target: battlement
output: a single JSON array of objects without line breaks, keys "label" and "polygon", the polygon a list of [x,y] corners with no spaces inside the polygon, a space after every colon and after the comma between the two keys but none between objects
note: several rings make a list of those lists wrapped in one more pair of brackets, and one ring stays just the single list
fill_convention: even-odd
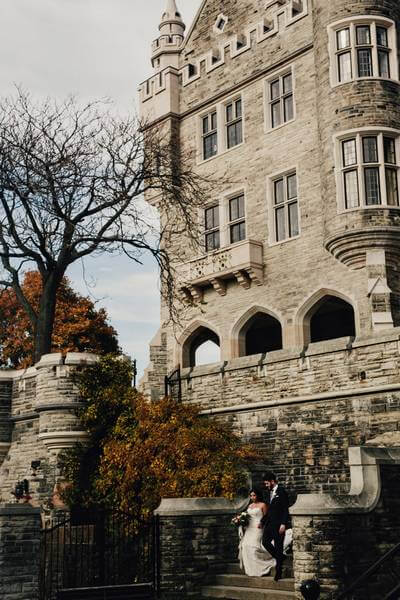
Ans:
[{"label": "battlement", "polygon": [[[147,121],[153,121],[171,113],[180,114],[179,103],[180,89],[200,79],[203,72],[207,74],[224,65],[228,53],[233,60],[250,50],[254,42],[258,44],[279,34],[309,14],[309,0],[272,0],[264,7],[268,13],[263,19],[252,24],[243,32],[239,32],[233,36],[222,40],[219,46],[196,58],[190,58],[190,62],[181,67],[184,49],[183,38],[180,34],[163,35],[152,42],[152,61],[155,68],[160,70],[156,74],[144,81],[139,87],[142,117]],[[163,59],[169,60],[168,67]]]},{"label": "battlement", "polygon": [[152,57],[153,59],[157,57],[159,53],[171,50],[175,51],[181,47],[183,40],[183,36],[179,34],[172,35],[167,35],[161,36],[152,42]]},{"label": "battlement", "polygon": [[139,86],[139,93],[141,105],[141,115],[145,122],[150,122],[171,113],[179,114],[179,71],[173,67],[168,67],[148,79]]},{"label": "battlement", "polygon": [[251,49],[253,37],[257,44],[277,35],[301,19],[308,15],[309,10],[308,6],[310,0],[270,0],[265,7],[266,11],[270,8],[275,7],[275,11],[262,19],[252,24],[243,32],[239,32],[228,39],[224,39],[217,49],[212,49],[208,52],[194,59],[181,69],[182,77],[182,85],[185,86],[197,80],[201,77],[201,65],[205,64],[205,73],[207,74],[225,64],[225,56],[228,51],[232,60]]}]

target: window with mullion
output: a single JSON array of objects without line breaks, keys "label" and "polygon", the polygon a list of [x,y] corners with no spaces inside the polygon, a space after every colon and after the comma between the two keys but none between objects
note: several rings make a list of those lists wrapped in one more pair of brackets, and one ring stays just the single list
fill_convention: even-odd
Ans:
[{"label": "window with mullion", "polygon": [[218,144],[217,121],[217,113],[218,112],[214,111],[207,115],[202,118],[203,151],[203,159],[205,160],[212,157],[216,155],[218,151]]},{"label": "window with mullion", "polygon": [[295,237],[299,235],[299,218],[297,188],[297,178],[296,173],[291,173],[278,178],[273,181],[273,199],[274,221],[274,237],[276,242],[283,241]]},{"label": "window with mullion", "polygon": [[393,51],[391,47],[392,39],[388,32],[392,26],[379,24],[379,21],[370,20],[368,23],[350,24],[334,31],[334,40],[336,56],[336,77],[337,83],[345,83],[357,78],[380,77],[388,79],[391,77],[391,55]]},{"label": "window with mullion", "polygon": [[219,209],[219,205],[215,205],[206,209],[204,214],[205,220],[205,248],[207,252],[209,252],[220,248]]},{"label": "window with mullion", "polygon": [[230,243],[235,243],[246,239],[246,232],[245,209],[245,202],[244,193],[238,196],[229,200],[229,221]]},{"label": "window with mullion", "polygon": [[399,168],[397,160],[396,138],[379,133],[373,135],[365,135],[359,134],[355,137],[341,142],[342,166],[342,172],[344,192],[344,204],[346,209],[353,209],[362,206],[378,206],[382,205],[399,206],[399,193],[398,186]]},{"label": "window with mullion", "polygon": [[227,148],[229,149],[233,147],[242,143],[243,139],[242,112],[242,99],[238,99],[233,101],[226,105],[225,111],[226,117],[226,138]]},{"label": "window with mullion", "polygon": [[277,78],[269,83],[270,120],[271,127],[275,128],[294,119],[294,104],[293,81],[293,73],[290,71]]}]

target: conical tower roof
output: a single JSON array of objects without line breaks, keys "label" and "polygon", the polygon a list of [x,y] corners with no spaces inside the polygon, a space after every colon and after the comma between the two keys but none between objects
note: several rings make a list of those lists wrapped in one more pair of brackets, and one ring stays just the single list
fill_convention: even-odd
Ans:
[{"label": "conical tower roof", "polygon": [[162,16],[160,27],[166,24],[172,22],[181,24],[185,29],[185,25],[182,18],[181,14],[178,9],[175,0],[167,0],[167,5],[165,10]]}]

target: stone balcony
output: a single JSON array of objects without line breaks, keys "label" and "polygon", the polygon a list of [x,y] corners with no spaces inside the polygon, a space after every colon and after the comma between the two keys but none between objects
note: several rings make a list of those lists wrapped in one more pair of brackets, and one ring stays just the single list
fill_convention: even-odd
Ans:
[{"label": "stone balcony", "polygon": [[263,280],[263,243],[251,240],[246,240],[220,249],[197,258],[184,264],[178,269],[181,282],[180,287],[186,298],[191,301],[201,301],[204,287],[212,286],[223,297],[226,293],[226,284],[228,280],[235,279],[244,289],[248,289],[252,283],[262,286]]}]

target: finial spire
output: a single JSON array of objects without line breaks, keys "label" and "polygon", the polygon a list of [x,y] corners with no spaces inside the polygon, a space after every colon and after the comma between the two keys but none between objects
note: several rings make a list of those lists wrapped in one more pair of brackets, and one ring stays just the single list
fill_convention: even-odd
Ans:
[{"label": "finial spire", "polygon": [[153,42],[152,61],[153,66],[157,73],[168,66],[172,66],[178,68],[179,62],[179,52],[184,39],[185,25],[176,4],[176,0],[167,0],[166,8],[162,16],[159,27],[160,33],[158,39]]},{"label": "finial spire", "polygon": [[177,7],[175,0],[167,0],[167,4],[166,9],[163,14],[161,23],[160,28],[167,22],[169,23],[173,22],[174,23],[179,23],[184,26],[182,17]]}]

